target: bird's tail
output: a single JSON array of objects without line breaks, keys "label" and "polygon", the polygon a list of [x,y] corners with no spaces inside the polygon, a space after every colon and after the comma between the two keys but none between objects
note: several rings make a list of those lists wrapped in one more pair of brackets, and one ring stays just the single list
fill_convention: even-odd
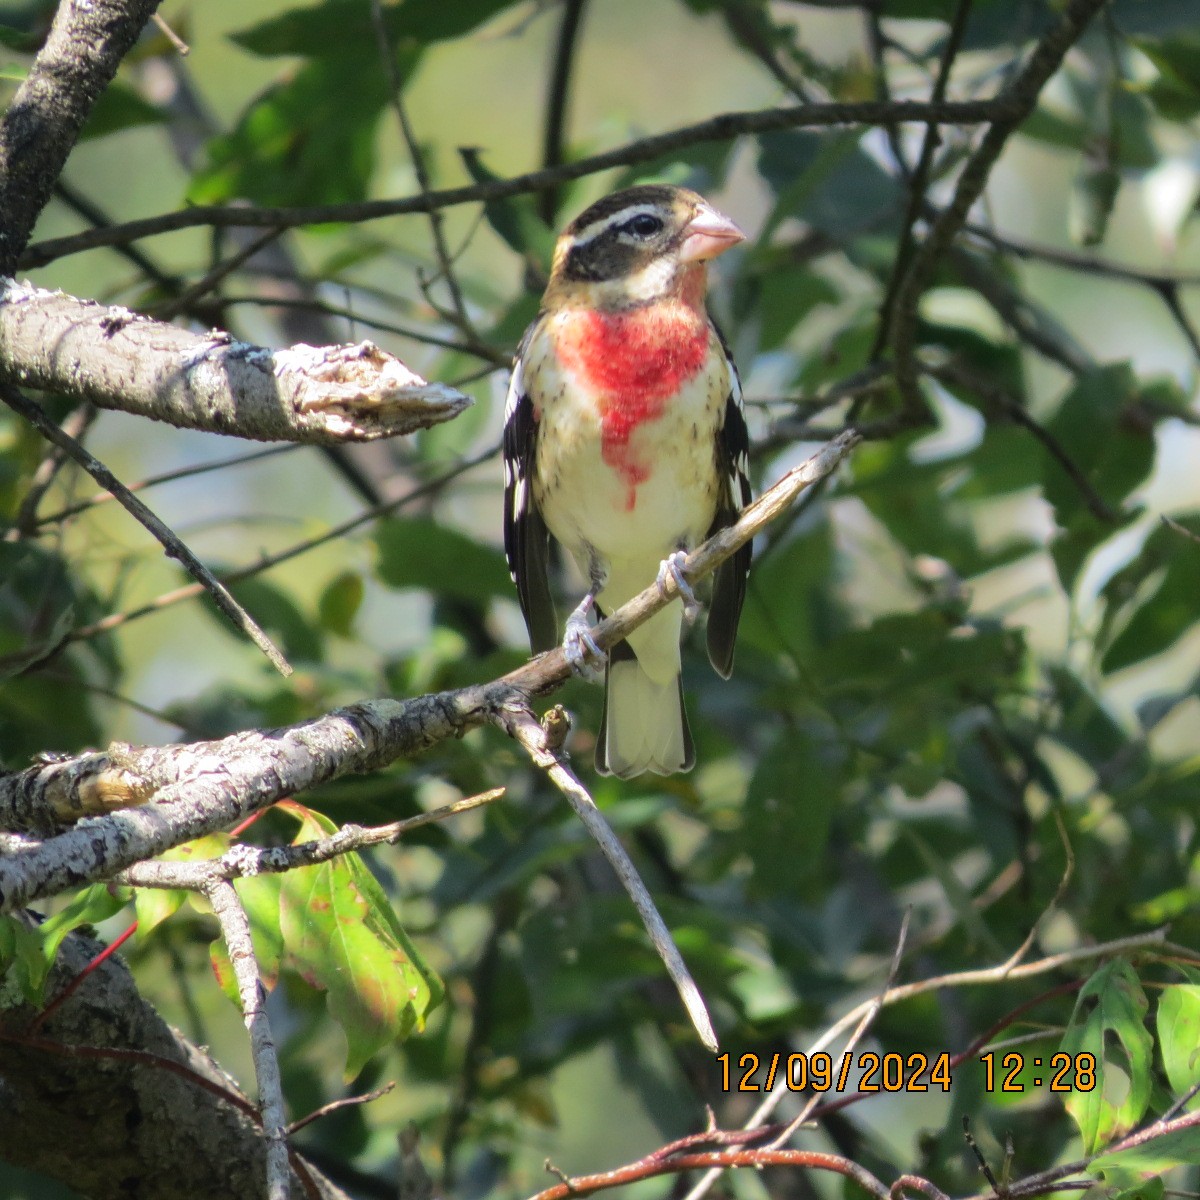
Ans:
[{"label": "bird's tail", "polygon": [[678,673],[660,683],[645,672],[627,642],[621,642],[610,651],[606,675],[605,710],[596,745],[596,768],[601,773],[627,778],[649,771],[663,775],[689,771],[694,764],[695,753],[684,707],[681,680]]}]

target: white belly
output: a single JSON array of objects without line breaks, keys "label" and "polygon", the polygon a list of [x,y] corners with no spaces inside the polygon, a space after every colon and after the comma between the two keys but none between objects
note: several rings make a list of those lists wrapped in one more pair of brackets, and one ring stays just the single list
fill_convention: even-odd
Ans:
[{"label": "white belly", "polygon": [[715,516],[718,482],[715,460],[716,437],[730,386],[726,372],[705,372],[685,384],[656,417],[635,427],[621,447],[605,446],[599,398],[586,393],[565,373],[539,390],[545,398],[541,410],[533,496],[551,533],[576,557],[586,574],[591,552],[605,562],[621,559],[658,562],[680,546],[695,546],[706,534]]}]

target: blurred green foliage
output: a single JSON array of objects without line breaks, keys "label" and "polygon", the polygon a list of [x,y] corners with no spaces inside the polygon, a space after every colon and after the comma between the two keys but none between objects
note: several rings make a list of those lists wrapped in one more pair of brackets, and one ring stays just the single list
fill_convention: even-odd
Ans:
[{"label": "blurred green foliage", "polygon": [[[993,1166],[1012,1137],[1015,1178],[1107,1147],[1120,1133],[1164,1114],[1196,1085],[1200,913],[1200,492],[1196,484],[1194,294],[1163,271],[1196,267],[1191,126],[1200,107],[1194,2],[1114,0],[1007,150],[981,224],[944,259],[917,326],[928,420],[908,423],[875,342],[923,130],[791,132],[684,150],[599,180],[447,214],[470,331],[455,327],[425,219],[295,234],[268,268],[241,267],[210,298],[202,320],[279,343],[293,337],[279,295],[352,311],[349,325],[318,311],[331,340],[369,335],[478,398],[468,419],[363,461],[381,496],[424,482],[419,498],[336,543],[234,589],[299,668],[283,683],[195,600],[160,637],[148,617],[96,631],[104,614],[136,609],[181,582],[105,508],[32,528],[23,507],[43,449],[11,416],[0,418],[0,607],[0,754],[6,766],[123,737],[186,739],[299,720],[368,694],[410,695],[490,679],[524,660],[526,649],[498,543],[500,465],[441,479],[496,439],[503,372],[465,336],[507,353],[534,312],[554,228],[610,185],[660,177],[699,186],[757,235],[716,270],[712,300],[745,379],[760,487],[849,419],[882,424],[840,477],[770,529],[757,547],[733,680],[712,676],[693,636],[684,667],[699,764],[690,776],[619,783],[589,774],[599,693],[572,682],[575,762],[643,872],[734,1056],[803,1049],[839,1015],[884,985],[905,913],[909,922],[900,983],[998,964],[1027,942],[1028,960],[1150,931],[1168,921],[1176,948],[929,993],[881,1011],[862,1048],[884,1053],[960,1054],[951,1092],[874,1097],[819,1117],[800,1143],[849,1155],[887,1179],[918,1171],[952,1195],[983,1187],[960,1131],[964,1117]],[[291,876],[240,882],[269,980],[291,1116],[396,1076],[398,1093],[308,1126],[296,1139],[334,1177],[354,1160],[389,1194],[396,1126],[415,1120],[424,1156],[451,1196],[513,1195],[538,1189],[546,1155],[565,1171],[616,1166],[715,1117],[735,1127],[762,1096],[722,1092],[719,1067],[699,1049],[634,912],[569,810],[513,745],[486,729],[374,776],[327,785],[239,836],[268,845],[321,835],[342,822],[383,823],[495,786],[504,800],[376,851]],[[270,75],[230,119],[212,118],[180,201],[315,205],[412,191],[366,0],[327,0],[233,23],[224,51]],[[568,159],[667,123],[634,93],[624,114],[593,115],[587,95],[636,59],[684,86],[693,71],[741,71],[782,102],[791,76],[820,99],[928,95],[953,5],[904,0],[831,12],[751,0],[694,0],[685,6],[585,12]],[[385,4],[384,32],[407,98],[465,92],[468,119],[505,108],[507,94],[478,94],[449,55],[500,54],[516,89],[550,71],[557,9],[493,0]],[[257,489],[227,473],[173,503],[171,487],[150,494],[184,525],[195,519],[208,559],[244,563],[319,534],[355,504],[327,459],[293,456]],[[210,915],[179,897],[138,896],[139,937],[125,949],[142,986],[192,1037],[236,1058],[240,1028],[209,977]],[[974,0],[949,94],[987,96],[1058,17],[1050,0]],[[166,138],[186,118],[144,66],[185,71],[157,41],[95,111],[91,139]],[[31,995],[65,927],[110,916],[89,892],[35,932],[0,924],[10,984]],[[135,306],[230,251],[226,235],[165,250],[167,284],[130,264],[97,266],[94,290]],[[1106,1186],[1153,1199],[1141,1170],[1194,1190],[1200,1144],[1187,1136],[1098,1162]],[[492,178],[511,148],[459,151],[450,122],[418,129],[438,186]],[[1096,1057],[1099,1088],[1053,1093],[1029,1063],[1060,1051]],[[975,132],[945,127],[925,204],[943,205]],[[1027,1058],[1019,1091],[986,1090],[978,1037]],[[718,1186],[745,1198],[806,1190],[785,1172],[731,1173]],[[1164,231],[1159,181],[1190,172],[1192,196]],[[667,14],[703,48],[637,45]],[[91,488],[64,468],[37,511],[51,513]],[[8,15],[0,39],[16,51],[38,26]],[[539,152],[540,127],[510,132],[525,164]],[[707,113],[740,106],[709,93]],[[194,13],[199,53],[211,33]]]}]

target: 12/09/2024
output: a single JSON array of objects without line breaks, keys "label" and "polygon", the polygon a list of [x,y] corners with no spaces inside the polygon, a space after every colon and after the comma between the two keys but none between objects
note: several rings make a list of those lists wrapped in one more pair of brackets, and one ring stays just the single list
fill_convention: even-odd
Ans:
[{"label": "12/09/2024", "polygon": [[[952,1071],[962,1064],[944,1051],[932,1057],[918,1051],[907,1055],[866,1051],[858,1054],[844,1053],[836,1058],[825,1052],[762,1055],[748,1052],[732,1060],[729,1053],[717,1054],[722,1091],[770,1092],[779,1084],[791,1091],[836,1092],[856,1091],[861,1093],[949,1091],[953,1082]],[[1010,1052],[998,1060],[994,1051],[978,1056],[984,1071],[984,1091],[1022,1094],[1029,1086],[1040,1087],[1046,1082],[1052,1092],[1091,1091],[1096,1087],[1096,1059],[1088,1052],[1070,1055],[1060,1051],[1045,1058]],[[1045,1067],[1044,1075],[1033,1073]]]}]

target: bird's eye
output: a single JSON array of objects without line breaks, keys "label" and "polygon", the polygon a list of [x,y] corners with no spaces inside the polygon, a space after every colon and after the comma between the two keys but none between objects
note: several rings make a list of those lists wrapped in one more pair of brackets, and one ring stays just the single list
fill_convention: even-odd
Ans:
[{"label": "bird's eye", "polygon": [[644,213],[633,217],[622,227],[636,237],[645,239],[653,236],[662,231],[664,223],[661,218],[648,213]]}]

